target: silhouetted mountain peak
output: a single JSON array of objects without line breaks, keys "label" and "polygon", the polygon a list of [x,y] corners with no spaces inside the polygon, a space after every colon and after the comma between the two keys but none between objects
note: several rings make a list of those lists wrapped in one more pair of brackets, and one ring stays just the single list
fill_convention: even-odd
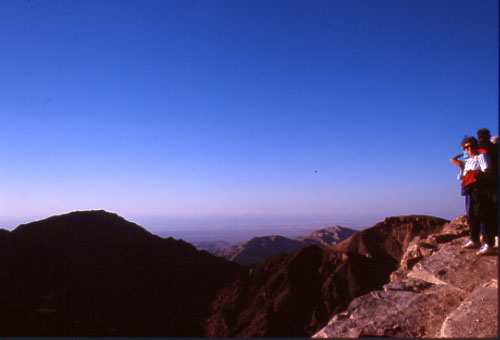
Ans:
[{"label": "silhouetted mountain peak", "polygon": [[102,210],[90,210],[88,211],[76,211],[65,214],[54,216],[41,220],[21,225],[12,231],[13,235],[27,234],[32,233],[37,234],[56,233],[61,234],[80,233],[84,236],[93,233],[117,237],[122,236],[147,236],[153,236],[150,232],[138,225],[128,221],[119,215]]},{"label": "silhouetted mountain peak", "polygon": [[[181,240],[165,239],[152,234],[143,228],[115,214],[101,210],[97,211],[77,211],[21,225],[0,242],[0,327],[2,335],[46,336],[103,335],[123,336],[172,334],[189,336],[201,333],[203,320],[207,315],[211,300],[218,290],[231,280],[239,269],[238,265],[195,249],[192,245]],[[186,297],[195,302],[186,307]]]}]

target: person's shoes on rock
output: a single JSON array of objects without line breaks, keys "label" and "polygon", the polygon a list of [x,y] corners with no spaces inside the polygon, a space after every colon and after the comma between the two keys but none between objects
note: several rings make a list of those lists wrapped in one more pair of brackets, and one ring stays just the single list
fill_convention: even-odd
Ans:
[{"label": "person's shoes on rock", "polygon": [[467,249],[475,249],[480,248],[481,244],[478,242],[471,240],[469,240],[469,241],[465,243],[462,247],[462,248]]},{"label": "person's shoes on rock", "polygon": [[496,251],[493,246],[487,245],[489,244],[485,244],[475,253],[480,256],[491,255],[495,255],[496,253]]}]

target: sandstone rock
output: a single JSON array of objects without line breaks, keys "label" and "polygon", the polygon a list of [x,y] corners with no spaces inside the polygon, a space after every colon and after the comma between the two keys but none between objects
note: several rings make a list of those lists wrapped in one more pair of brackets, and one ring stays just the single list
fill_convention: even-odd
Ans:
[{"label": "sandstone rock", "polygon": [[445,314],[458,306],[460,300],[455,291],[435,291],[429,290],[425,295],[408,291],[375,291],[353,300],[347,310],[349,317],[330,323],[313,337],[335,338],[348,337],[423,337],[429,332],[435,332],[439,329]]},{"label": "sandstone rock", "polygon": [[312,337],[359,337],[363,336],[408,337],[496,337],[498,322],[498,256],[478,257],[473,250],[465,250],[460,247],[468,238],[463,215],[447,224],[434,234],[416,238],[410,242],[407,251],[403,256],[399,268],[390,275],[391,282],[383,286],[384,291],[374,291],[354,299],[339,318],[336,314],[326,326]]},{"label": "sandstone rock", "polygon": [[467,297],[458,308],[447,317],[442,326],[440,333],[440,337],[459,338],[497,338],[498,314],[498,280],[492,280],[492,281],[475,290],[472,294]]},{"label": "sandstone rock", "polygon": [[417,278],[423,275],[427,275],[429,279],[438,281],[470,292],[478,286],[490,281],[494,277],[498,277],[498,258],[495,256],[480,257],[475,254],[475,250],[467,250],[460,248],[469,237],[463,237],[446,244],[443,244],[439,251],[424,259],[419,262],[414,271],[410,271],[409,276]]},{"label": "sandstone rock", "polygon": [[383,286],[384,290],[387,291],[391,290],[408,291],[419,292],[428,288],[433,284],[427,281],[409,278],[408,280],[395,282],[391,282]]},{"label": "sandstone rock", "polygon": [[390,217],[370,228],[364,230],[355,234],[348,239],[331,247],[338,251],[353,252],[357,252],[369,258],[378,258],[397,265],[406,251],[411,241],[417,236],[424,237],[431,233],[440,231],[448,220],[430,216],[418,215]]}]

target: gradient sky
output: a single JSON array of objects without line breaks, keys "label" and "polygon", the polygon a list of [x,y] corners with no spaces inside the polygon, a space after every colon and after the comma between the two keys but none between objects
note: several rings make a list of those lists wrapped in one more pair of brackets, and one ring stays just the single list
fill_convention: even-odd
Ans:
[{"label": "gradient sky", "polygon": [[460,152],[460,139],[484,127],[498,135],[498,2],[494,0],[345,0],[318,1],[166,0],[115,1],[11,0],[0,2],[0,146],[3,154],[0,169],[0,220],[9,230],[9,221],[29,221],[75,210],[105,209],[132,220],[156,217],[229,216],[330,216],[374,224],[386,216],[417,213],[453,218],[464,212],[455,168],[448,159]]}]

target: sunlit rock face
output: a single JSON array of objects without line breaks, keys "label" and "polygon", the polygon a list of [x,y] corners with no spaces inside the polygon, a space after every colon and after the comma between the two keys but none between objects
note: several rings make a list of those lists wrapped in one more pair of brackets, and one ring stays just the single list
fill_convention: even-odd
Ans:
[{"label": "sunlit rock face", "polygon": [[354,299],[345,310],[334,315],[326,326],[316,333],[314,337],[340,338],[349,337],[378,337],[473,338],[497,338],[498,318],[498,256],[477,256],[474,251],[460,248],[468,239],[467,223],[463,215],[444,226],[440,232],[414,238],[408,246],[397,270],[390,275],[390,282],[384,285],[383,289],[375,290]]}]

